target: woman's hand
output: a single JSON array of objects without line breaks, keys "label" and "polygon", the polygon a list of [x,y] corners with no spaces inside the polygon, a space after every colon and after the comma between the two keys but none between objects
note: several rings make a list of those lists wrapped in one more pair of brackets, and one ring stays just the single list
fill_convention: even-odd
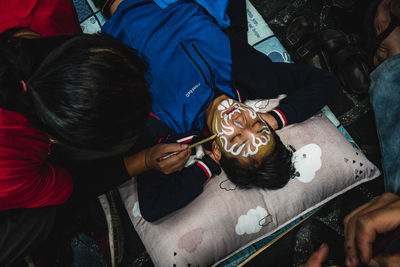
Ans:
[{"label": "woman's hand", "polygon": [[[146,151],[146,157],[145,161],[146,165],[149,169],[155,169],[167,175],[182,169],[189,158],[192,151],[189,149],[187,144],[171,143],[173,144],[159,144],[154,146],[150,148]],[[177,154],[169,157],[165,159],[160,159],[163,157],[175,152],[180,152]]]},{"label": "woman's hand", "polygon": [[[124,162],[126,169],[128,173],[131,177],[135,176],[153,169],[157,170],[165,174],[169,174],[181,170],[185,164],[190,157],[191,151],[186,144],[172,143],[174,144],[158,144],[154,146],[141,151],[133,155],[128,156],[124,158]],[[166,159],[157,161],[162,157],[174,152],[180,152],[175,155],[171,156]]]}]

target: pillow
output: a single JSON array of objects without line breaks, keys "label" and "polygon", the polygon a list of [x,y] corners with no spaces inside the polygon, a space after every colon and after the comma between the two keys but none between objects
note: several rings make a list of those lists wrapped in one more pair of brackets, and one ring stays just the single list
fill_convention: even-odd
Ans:
[{"label": "pillow", "polygon": [[[133,225],[141,238],[153,262],[157,266],[208,266],[223,260],[231,254],[269,235],[302,215],[360,184],[378,177],[380,172],[365,156],[362,152],[355,148],[323,114],[320,113],[301,123],[288,126],[281,130],[277,131],[283,143],[294,148],[293,160],[296,170],[295,175],[284,188],[278,190],[240,189],[230,182],[224,173],[214,178],[205,184],[203,193],[187,206],[154,223],[148,223],[141,217],[135,181],[131,180],[120,187],[120,193]],[[277,101],[261,100],[247,103],[261,111],[271,110],[276,105]]]}]

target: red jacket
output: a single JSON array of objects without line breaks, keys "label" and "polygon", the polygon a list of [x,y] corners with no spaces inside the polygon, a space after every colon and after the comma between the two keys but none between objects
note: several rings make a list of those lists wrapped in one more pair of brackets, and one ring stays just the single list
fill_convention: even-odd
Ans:
[{"label": "red jacket", "polygon": [[[62,167],[53,165],[48,162],[48,155],[50,151],[50,143],[48,138],[31,126],[27,119],[20,114],[0,108],[0,210],[19,208],[30,208],[61,204],[67,200],[72,192],[72,179],[68,172]],[[0,33],[14,27],[27,27],[45,37],[60,34],[72,34],[81,32],[77,17],[72,1],[68,0],[2,0],[0,4]]]},{"label": "red jacket", "polygon": [[51,164],[46,160],[50,151],[49,139],[30,125],[26,118],[17,113],[0,108],[0,210],[16,208],[30,208],[61,204],[66,201],[72,192],[72,179],[65,169]]},{"label": "red jacket", "polygon": [[82,32],[78,21],[76,12],[73,5],[72,0],[0,0],[0,33],[8,29],[15,27],[27,27],[45,37],[62,34],[72,34]]}]

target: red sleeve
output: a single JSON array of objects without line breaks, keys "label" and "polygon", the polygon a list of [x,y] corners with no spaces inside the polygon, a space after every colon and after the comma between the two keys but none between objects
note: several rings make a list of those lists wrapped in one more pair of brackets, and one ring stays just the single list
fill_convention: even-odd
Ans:
[{"label": "red sleeve", "polygon": [[71,34],[80,33],[81,29],[78,20],[77,14],[73,4],[72,0],[10,0],[6,1],[2,1],[0,11],[0,33],[8,29],[15,27],[27,27],[45,37],[63,34]]},{"label": "red sleeve", "polygon": [[72,180],[68,172],[61,167],[53,165],[47,161],[50,150],[48,138],[32,127],[24,117],[17,113],[8,111],[0,108],[0,210],[19,208],[30,208],[61,204],[67,200],[72,192]]}]

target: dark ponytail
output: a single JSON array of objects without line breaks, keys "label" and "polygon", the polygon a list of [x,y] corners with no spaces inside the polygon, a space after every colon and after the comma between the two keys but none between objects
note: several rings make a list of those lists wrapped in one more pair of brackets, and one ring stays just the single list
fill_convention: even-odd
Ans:
[{"label": "dark ponytail", "polygon": [[[49,137],[56,140],[58,144],[67,148],[71,151],[84,149],[98,152],[102,155],[109,154],[120,151],[121,145],[126,144],[136,136],[144,124],[151,107],[151,98],[145,78],[146,66],[134,50],[106,35],[81,35],[65,37],[55,48],[47,43],[46,51],[48,55],[40,50],[40,44],[46,43],[46,38],[41,38],[29,40],[18,40],[18,45],[11,45],[11,49],[15,53],[10,56],[0,51],[0,60],[7,59],[5,68],[0,68],[1,103],[6,109],[13,105],[13,109],[28,117],[36,127],[40,129]],[[25,81],[28,92],[24,92],[21,80]],[[28,45],[38,49],[36,54]],[[23,47],[27,51],[18,51]]]},{"label": "dark ponytail", "polygon": [[13,36],[20,31],[28,30],[25,28],[12,28],[0,34],[0,107],[10,110],[22,113],[26,116],[29,109],[26,105],[22,104],[26,99],[21,81],[26,81],[34,72],[39,66],[47,55],[55,48],[59,46],[67,40],[73,37],[72,35],[65,35],[53,37],[33,39],[27,39]]}]

